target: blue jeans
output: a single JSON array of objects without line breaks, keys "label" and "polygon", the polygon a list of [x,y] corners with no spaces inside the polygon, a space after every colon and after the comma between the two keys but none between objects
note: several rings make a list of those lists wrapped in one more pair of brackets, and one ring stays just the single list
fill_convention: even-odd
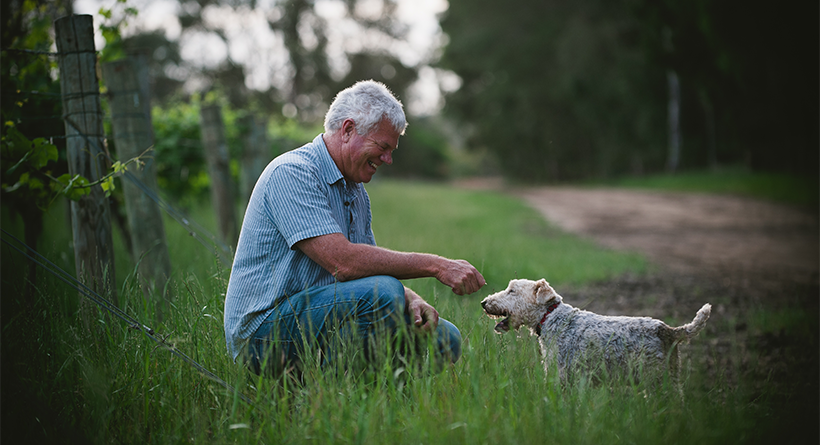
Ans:
[{"label": "blue jeans", "polygon": [[279,301],[273,311],[251,338],[247,350],[247,366],[256,374],[277,374],[284,369],[301,366],[309,351],[319,351],[322,367],[341,359],[345,361],[361,359],[371,363],[382,350],[386,352],[388,343],[393,351],[420,355],[430,346],[433,362],[440,369],[444,363],[457,361],[461,353],[461,334],[453,324],[441,318],[435,332],[425,335],[416,331],[405,311],[404,287],[399,280],[388,276],[375,276],[308,289]]}]

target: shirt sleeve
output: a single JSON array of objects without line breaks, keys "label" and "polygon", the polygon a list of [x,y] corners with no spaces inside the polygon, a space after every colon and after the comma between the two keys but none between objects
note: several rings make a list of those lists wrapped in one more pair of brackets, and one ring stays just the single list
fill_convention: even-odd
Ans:
[{"label": "shirt sleeve", "polygon": [[328,196],[329,190],[322,181],[317,172],[304,163],[286,163],[276,167],[271,176],[266,201],[267,211],[291,249],[299,241],[317,236],[342,232],[337,222],[333,219]]}]

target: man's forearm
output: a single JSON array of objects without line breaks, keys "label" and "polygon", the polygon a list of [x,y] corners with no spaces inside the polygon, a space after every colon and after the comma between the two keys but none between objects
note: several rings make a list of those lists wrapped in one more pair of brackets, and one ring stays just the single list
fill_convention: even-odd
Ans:
[{"label": "man's forearm", "polygon": [[310,239],[297,243],[297,247],[332,274],[340,281],[346,281],[376,275],[389,275],[401,279],[407,279],[427,277],[435,277],[441,262],[445,259],[437,255],[422,253],[399,252],[371,245],[350,243],[340,235],[335,234]]},{"label": "man's forearm", "polygon": [[483,277],[471,264],[463,260],[452,260],[434,254],[422,253],[398,252],[372,245],[351,243],[341,234],[336,233],[303,240],[295,246],[341,281],[346,281],[374,275],[389,275],[399,279],[407,279],[427,277],[434,277],[444,284],[452,288],[454,292],[461,295],[475,292],[485,284]]}]

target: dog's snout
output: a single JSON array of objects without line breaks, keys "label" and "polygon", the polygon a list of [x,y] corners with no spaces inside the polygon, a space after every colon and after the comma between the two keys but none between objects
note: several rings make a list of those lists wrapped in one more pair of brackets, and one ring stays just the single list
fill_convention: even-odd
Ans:
[{"label": "dog's snout", "polygon": [[485,308],[487,303],[487,300],[483,300],[482,302],[481,300],[481,304],[482,308]]}]

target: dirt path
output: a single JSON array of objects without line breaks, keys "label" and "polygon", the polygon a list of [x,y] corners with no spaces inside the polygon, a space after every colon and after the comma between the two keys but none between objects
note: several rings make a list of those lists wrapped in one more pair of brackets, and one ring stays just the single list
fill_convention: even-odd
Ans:
[{"label": "dirt path", "polygon": [[606,247],[643,253],[657,264],[673,272],[723,278],[748,284],[783,280],[808,284],[817,284],[820,260],[817,216],[790,207],[739,197],[653,192],[617,189],[594,189],[559,187],[541,187],[512,190],[514,194],[522,197],[550,221],[567,231],[589,237]]}]

